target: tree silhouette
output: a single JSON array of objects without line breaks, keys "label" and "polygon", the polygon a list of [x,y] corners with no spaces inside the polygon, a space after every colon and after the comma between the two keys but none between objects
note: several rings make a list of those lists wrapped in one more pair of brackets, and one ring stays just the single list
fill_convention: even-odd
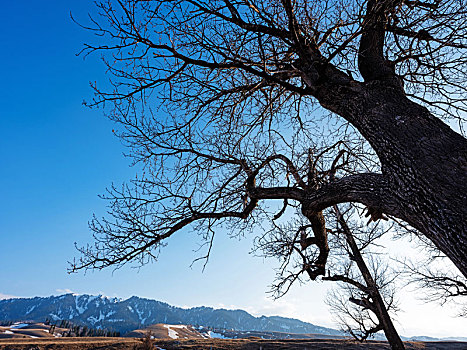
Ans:
[{"label": "tree silhouette", "polygon": [[[331,293],[326,300],[342,329],[358,340],[363,341],[380,331],[384,331],[392,349],[404,349],[404,346],[389,314],[396,310],[395,299],[394,276],[383,261],[378,258],[379,254],[373,254],[369,248],[376,245],[378,240],[392,229],[392,225],[373,225],[369,227],[359,219],[358,208],[348,204],[343,211],[335,204],[325,217],[327,225],[329,254],[326,260],[326,273],[321,276],[321,280],[338,282],[340,288]],[[303,282],[305,278],[316,279],[316,265],[319,261],[319,252],[313,243],[314,237],[307,236],[312,227],[306,223],[307,219],[297,213],[294,220],[289,220],[283,224],[275,224],[271,230],[257,239],[255,243],[256,251],[265,257],[272,257],[280,260],[280,266],[277,270],[276,282],[272,285],[272,291],[277,298],[287,293],[293,284]]]},{"label": "tree silhouette", "polygon": [[[105,106],[108,116],[120,125],[116,133],[129,148],[129,155],[142,170],[138,177],[122,188],[112,187],[105,197],[110,201],[109,216],[90,223],[96,240],[94,245],[81,248],[82,257],[73,263],[72,270],[118,266],[134,260],[143,264],[157,257],[158,250],[172,234],[189,227],[201,233],[210,248],[216,225],[223,223],[236,230],[253,229],[257,223],[280,217],[290,208],[297,207],[308,220],[313,234],[310,241],[318,250],[311,279],[324,275],[329,250],[324,211],[339,203],[356,202],[366,206],[371,221],[391,216],[406,222],[430,240],[467,276],[467,140],[440,120],[457,121],[461,129],[466,110],[467,17],[465,1],[366,0],[293,1],[289,0],[157,1],[122,0],[98,2],[99,15],[88,27],[101,37],[96,44],[86,44],[84,55],[101,51],[112,86],[109,90],[93,84],[96,95],[90,106]],[[275,213],[264,202],[283,202]]]}]

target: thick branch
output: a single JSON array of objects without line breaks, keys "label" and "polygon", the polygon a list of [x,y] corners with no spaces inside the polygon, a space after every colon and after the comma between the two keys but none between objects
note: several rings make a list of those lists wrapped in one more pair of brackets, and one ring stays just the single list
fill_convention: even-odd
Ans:
[{"label": "thick branch", "polygon": [[323,186],[317,190],[308,192],[304,203],[307,210],[316,211],[320,211],[333,205],[346,202],[358,202],[372,208],[378,208],[384,212],[390,214],[396,212],[397,208],[389,191],[389,186],[384,175],[373,173],[362,173],[364,174],[351,175],[331,182]]},{"label": "thick branch", "polygon": [[359,48],[358,63],[359,70],[365,81],[380,80],[395,77],[395,72],[388,64],[383,54],[384,44],[385,32],[389,17],[393,13],[400,2],[399,0],[369,0],[367,4],[366,14],[362,24],[362,34]]},{"label": "thick branch", "polygon": [[364,292],[368,293],[368,288],[364,285],[347,276],[343,275],[339,275],[335,274],[337,275],[327,276],[323,276],[322,279],[324,281],[332,281],[343,282],[351,285],[354,286],[360,290]]},{"label": "thick branch", "polygon": [[270,188],[257,187],[248,189],[248,195],[253,198],[262,199],[293,199],[299,201],[303,201],[305,198],[305,192],[301,189],[290,187],[276,187]]}]

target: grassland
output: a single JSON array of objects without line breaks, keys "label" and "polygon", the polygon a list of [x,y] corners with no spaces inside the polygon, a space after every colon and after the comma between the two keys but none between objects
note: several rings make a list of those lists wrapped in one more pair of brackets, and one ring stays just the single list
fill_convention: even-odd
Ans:
[{"label": "grassland", "polygon": [[[364,349],[369,350],[390,349],[386,342],[373,341],[363,344],[345,340],[273,340],[251,339],[234,340],[222,339],[191,339],[177,340],[155,339],[153,349],[159,349],[172,350],[179,349],[192,350],[197,349],[204,350],[284,350],[301,349],[305,350],[326,349],[345,349],[349,350]],[[141,339],[131,338],[50,338],[25,339],[13,338],[9,339],[0,339],[0,350],[52,350],[65,349],[76,350],[80,349],[89,350],[143,350],[147,349]],[[456,350],[467,349],[467,343],[453,342],[432,342],[428,343],[418,342],[407,342],[405,348],[412,350],[430,349],[446,350],[451,349]]]}]

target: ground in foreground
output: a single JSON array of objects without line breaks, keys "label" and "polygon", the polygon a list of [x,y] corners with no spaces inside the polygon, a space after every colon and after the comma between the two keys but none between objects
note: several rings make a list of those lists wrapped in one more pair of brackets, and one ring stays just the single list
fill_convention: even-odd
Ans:
[{"label": "ground in foreground", "polygon": [[[347,340],[279,340],[245,339],[236,340],[224,339],[200,339],[166,340],[155,339],[153,349],[163,349],[167,350],[180,349],[234,350],[279,350],[306,349],[310,350],[317,349],[365,349],[369,350],[384,349],[390,349],[386,342],[373,341],[362,344]],[[65,349],[76,350],[80,349],[93,350],[140,350],[149,349],[143,345],[142,339],[128,338],[58,338],[54,339],[50,338],[24,339],[12,338],[14,339],[0,339],[0,350],[52,350]],[[438,349],[443,350],[452,349],[456,350],[467,349],[467,343],[457,342],[406,342],[406,349]]]}]

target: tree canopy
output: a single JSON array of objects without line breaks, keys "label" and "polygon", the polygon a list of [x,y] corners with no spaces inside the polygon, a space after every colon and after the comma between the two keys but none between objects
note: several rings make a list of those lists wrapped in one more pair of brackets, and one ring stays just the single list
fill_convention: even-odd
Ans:
[{"label": "tree canopy", "polygon": [[[112,84],[112,89],[102,89],[95,83],[95,98],[89,106],[105,106],[109,117],[120,125],[117,134],[129,148],[129,155],[142,169],[138,177],[122,187],[111,187],[106,197],[110,202],[109,217],[94,219],[91,224],[96,240],[94,245],[81,248],[82,257],[72,265],[72,270],[118,266],[133,261],[145,263],[157,257],[158,250],[171,235],[185,228],[196,230],[209,243],[219,223],[243,232],[266,220],[277,220],[290,208],[297,208],[309,221],[308,231],[316,253],[311,279],[324,275],[329,249],[324,210],[342,202],[357,202],[366,206],[371,220],[376,221],[388,216],[403,220],[429,239],[467,276],[467,140],[440,120],[449,120],[462,127],[467,109],[466,79],[467,17],[465,1],[320,0],[206,1],[188,0],[164,1],[97,1],[99,15],[92,18],[86,27],[102,37],[94,44],[86,44],[82,54],[101,52]],[[281,206],[267,204],[270,200],[281,200]]]}]

